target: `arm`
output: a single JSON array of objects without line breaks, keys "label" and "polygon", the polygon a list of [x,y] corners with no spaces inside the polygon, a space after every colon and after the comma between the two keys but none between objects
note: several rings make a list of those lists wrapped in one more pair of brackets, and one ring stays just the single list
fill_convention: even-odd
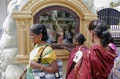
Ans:
[{"label": "arm", "polygon": [[23,79],[23,77],[25,74],[27,70],[27,69],[26,67],[20,76],[20,78],[18,79]]},{"label": "arm", "polygon": [[52,61],[54,62],[51,62],[49,67],[47,67],[43,66],[42,70],[49,73],[56,73],[58,70],[58,66],[57,61]]},{"label": "arm", "polygon": [[63,48],[70,52],[74,49],[71,48],[65,47]]},{"label": "arm", "polygon": [[[34,61],[32,61],[30,62],[30,66],[31,68],[37,68],[44,71],[44,72],[48,72],[48,73],[56,73],[58,71],[58,65],[56,60],[57,59],[56,52],[50,46],[47,46],[43,53],[44,53],[44,55],[42,56],[42,59],[41,62],[42,62],[42,60],[45,60],[47,64],[48,62],[49,66],[44,66],[41,64]],[[45,54],[46,54],[46,55]],[[44,55],[45,55],[45,56]]]},{"label": "arm", "polygon": [[71,44],[60,44],[60,47],[65,49],[70,52],[74,49],[74,46]]},{"label": "arm", "polygon": [[50,66],[42,66],[42,65],[37,63],[33,61],[31,61],[30,66],[33,68],[39,68],[39,69],[44,71],[45,72],[51,73],[55,73],[59,70],[58,69],[57,61],[52,61],[50,64]]}]

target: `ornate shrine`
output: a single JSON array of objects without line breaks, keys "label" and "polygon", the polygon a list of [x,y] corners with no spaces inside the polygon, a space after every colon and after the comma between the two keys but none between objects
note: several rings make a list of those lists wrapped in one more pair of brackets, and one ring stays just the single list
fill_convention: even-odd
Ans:
[{"label": "ornate shrine", "polygon": [[[81,1],[83,0],[29,0],[22,8],[20,11],[14,11],[13,13],[13,17],[16,21],[17,34],[18,48],[18,54],[16,58],[16,62],[20,64],[26,64],[28,62],[29,58],[29,54],[32,49],[33,49],[34,45],[30,40],[29,29],[31,25],[35,23],[35,19],[34,18],[40,11],[45,10],[50,7],[56,6],[56,9],[58,9],[66,11],[70,13],[71,14],[71,15],[76,14],[76,16],[74,15],[75,18],[77,18],[79,19],[75,22],[78,22],[76,26],[77,27],[78,25],[79,32],[85,35],[86,39],[87,39],[85,43],[86,46],[90,46],[91,45],[90,40],[88,34],[87,27],[90,21],[97,18],[97,15],[92,13],[88,7]],[[56,49],[56,50],[58,57],[58,58],[63,59],[63,60],[68,58],[69,54],[65,49]],[[54,10],[54,8],[50,8],[50,9],[47,10]],[[73,12],[73,13],[71,13],[70,12],[70,10]],[[65,7],[66,9],[63,8]]]}]

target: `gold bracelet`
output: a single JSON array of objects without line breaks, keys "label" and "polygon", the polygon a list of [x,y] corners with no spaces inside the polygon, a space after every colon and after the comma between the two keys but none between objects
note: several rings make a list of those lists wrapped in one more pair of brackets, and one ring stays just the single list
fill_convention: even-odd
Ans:
[{"label": "gold bracelet", "polygon": [[43,66],[42,65],[40,69],[43,70]]}]

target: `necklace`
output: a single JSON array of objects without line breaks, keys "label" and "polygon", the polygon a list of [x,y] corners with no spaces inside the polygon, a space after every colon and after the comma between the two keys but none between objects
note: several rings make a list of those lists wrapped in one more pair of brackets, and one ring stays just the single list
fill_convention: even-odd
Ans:
[{"label": "necklace", "polygon": [[84,45],[82,45],[81,45],[78,50],[79,52],[80,50],[83,46]]}]

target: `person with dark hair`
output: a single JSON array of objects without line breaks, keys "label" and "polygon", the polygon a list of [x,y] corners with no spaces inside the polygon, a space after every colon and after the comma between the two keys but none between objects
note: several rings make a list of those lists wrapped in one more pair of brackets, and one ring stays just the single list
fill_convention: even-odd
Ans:
[{"label": "person with dark hair", "polygon": [[114,67],[113,67],[109,76],[108,79],[120,79],[120,54],[117,49],[115,45],[114,46],[114,42],[112,37],[111,35],[111,39],[110,42],[112,42],[108,44],[114,51],[115,49],[115,51],[117,55],[117,56],[114,61]]},{"label": "person with dark hair", "polygon": [[75,47],[74,49],[69,48],[65,47],[64,48],[70,52],[71,52],[69,57],[67,69],[66,74],[66,78],[64,79],[74,79],[74,68],[76,64],[80,59],[82,55],[83,53],[84,55],[85,50],[86,52],[87,47],[83,45],[86,40],[83,34],[75,34],[75,36],[73,38],[73,43]]},{"label": "person with dark hair", "polygon": [[63,28],[60,28],[58,32],[59,38],[58,36],[57,42],[58,40],[58,44],[61,44],[64,38]]},{"label": "person with dark hair", "polygon": [[114,60],[116,56],[115,50],[114,50],[110,47],[107,45],[109,44],[111,39],[110,39],[111,37],[110,32],[108,30],[108,25],[102,20],[98,20],[100,19],[91,21],[88,27],[88,29],[90,33],[90,37],[91,41],[95,44],[93,46],[88,49],[82,57],[81,61],[79,61],[75,67],[75,79],[107,79],[114,64]]},{"label": "person with dark hair", "polygon": [[[55,75],[54,72],[55,74],[58,70],[58,65],[56,59],[57,61],[57,56],[54,50],[48,45],[46,41],[48,40],[48,37],[46,29],[44,25],[40,24],[34,24],[30,29],[30,35],[31,41],[35,44],[36,44],[34,48],[30,53],[30,57],[29,62],[27,68],[25,68],[25,69],[21,75],[19,79],[22,79],[26,71],[27,71],[27,79],[55,79]],[[47,78],[48,77],[50,78]]]},{"label": "person with dark hair", "polygon": [[64,28],[66,28],[64,32],[64,39],[62,43],[65,44],[72,44],[73,43],[72,38],[73,40],[74,33],[72,31],[72,25],[70,24],[66,24],[68,25]]},{"label": "person with dark hair", "polygon": [[50,44],[51,44],[52,41],[56,41],[54,39],[53,32],[54,32],[50,26],[48,26],[50,25],[46,26],[47,34],[48,34],[48,38],[47,43]]}]

